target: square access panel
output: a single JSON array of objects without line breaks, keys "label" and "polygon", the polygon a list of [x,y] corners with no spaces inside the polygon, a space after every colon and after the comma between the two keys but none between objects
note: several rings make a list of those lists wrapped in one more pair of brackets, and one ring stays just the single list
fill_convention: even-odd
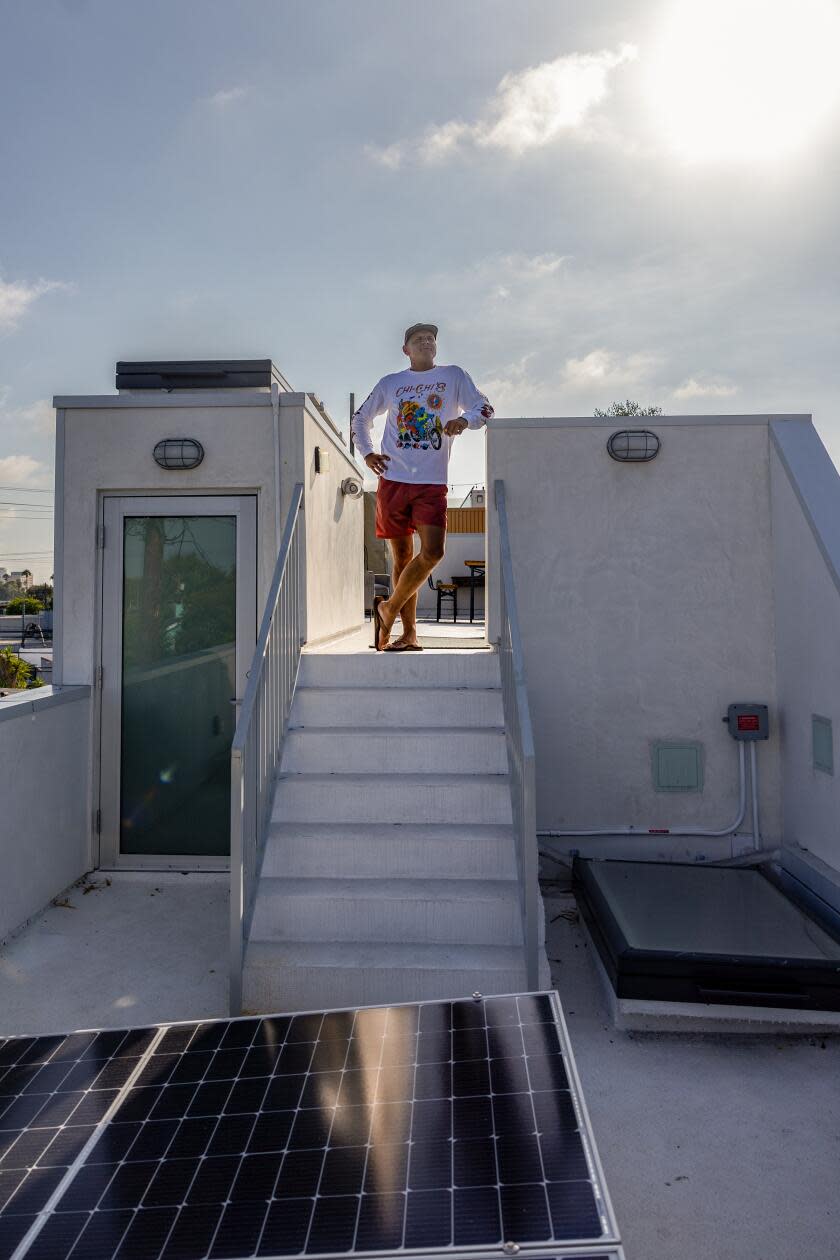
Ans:
[{"label": "square access panel", "polygon": [[698,792],[702,790],[703,778],[702,744],[693,742],[669,742],[655,742],[652,751],[652,767],[654,788],[660,792]]}]

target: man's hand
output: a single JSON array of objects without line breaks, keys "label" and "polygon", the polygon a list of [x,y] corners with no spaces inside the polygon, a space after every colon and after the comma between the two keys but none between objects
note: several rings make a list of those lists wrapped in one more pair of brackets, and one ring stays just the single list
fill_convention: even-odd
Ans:
[{"label": "man's hand", "polygon": [[456,418],[448,421],[444,427],[444,433],[449,436],[455,436],[459,434],[469,427],[467,421],[462,418]]},{"label": "man's hand", "polygon": [[391,457],[386,455],[373,452],[364,457],[364,461],[368,467],[378,476],[382,475],[386,470]]}]

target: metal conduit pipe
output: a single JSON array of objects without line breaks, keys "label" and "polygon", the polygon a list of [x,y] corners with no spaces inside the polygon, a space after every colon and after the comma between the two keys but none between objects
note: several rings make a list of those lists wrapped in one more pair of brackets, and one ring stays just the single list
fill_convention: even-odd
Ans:
[{"label": "metal conduit pipe", "polygon": [[750,741],[750,772],[752,800],[753,847],[755,852],[761,852],[761,841],[759,825],[758,794],[758,778],[757,765],[756,742]]},{"label": "metal conduit pipe", "polygon": [[[712,837],[726,837],[737,831],[745,816],[747,803],[745,746],[743,741],[739,741],[739,808],[735,820],[727,827],[715,830],[700,828],[646,828],[631,826],[605,827],[590,829],[550,830],[536,832],[539,839],[546,839],[568,837],[629,835],[658,835]],[[760,848],[758,825],[756,757],[754,742],[751,746],[751,766],[753,809],[753,836],[755,847]]]}]

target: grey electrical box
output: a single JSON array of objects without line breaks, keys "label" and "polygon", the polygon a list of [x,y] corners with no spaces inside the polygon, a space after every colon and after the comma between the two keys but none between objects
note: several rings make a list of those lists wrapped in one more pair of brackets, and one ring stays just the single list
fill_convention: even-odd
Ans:
[{"label": "grey electrical box", "polygon": [[763,704],[737,703],[728,706],[727,715],[723,720],[727,722],[730,735],[736,740],[745,741],[765,740],[769,738],[769,717],[768,706]]}]

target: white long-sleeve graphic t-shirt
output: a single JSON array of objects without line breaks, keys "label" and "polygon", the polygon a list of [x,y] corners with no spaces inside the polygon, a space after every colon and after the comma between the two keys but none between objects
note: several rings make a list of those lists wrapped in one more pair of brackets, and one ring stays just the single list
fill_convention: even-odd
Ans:
[{"label": "white long-sleeve graphic t-shirt", "polygon": [[468,373],[455,364],[418,371],[408,369],[384,376],[353,415],[351,427],[356,448],[363,459],[372,452],[371,432],[374,419],[387,411],[387,419],[381,445],[381,453],[390,457],[384,477],[388,480],[418,484],[447,484],[450,447],[454,439],[442,432],[447,422],[461,416],[472,430],[482,427],[494,413],[486,396],[478,390]]}]

